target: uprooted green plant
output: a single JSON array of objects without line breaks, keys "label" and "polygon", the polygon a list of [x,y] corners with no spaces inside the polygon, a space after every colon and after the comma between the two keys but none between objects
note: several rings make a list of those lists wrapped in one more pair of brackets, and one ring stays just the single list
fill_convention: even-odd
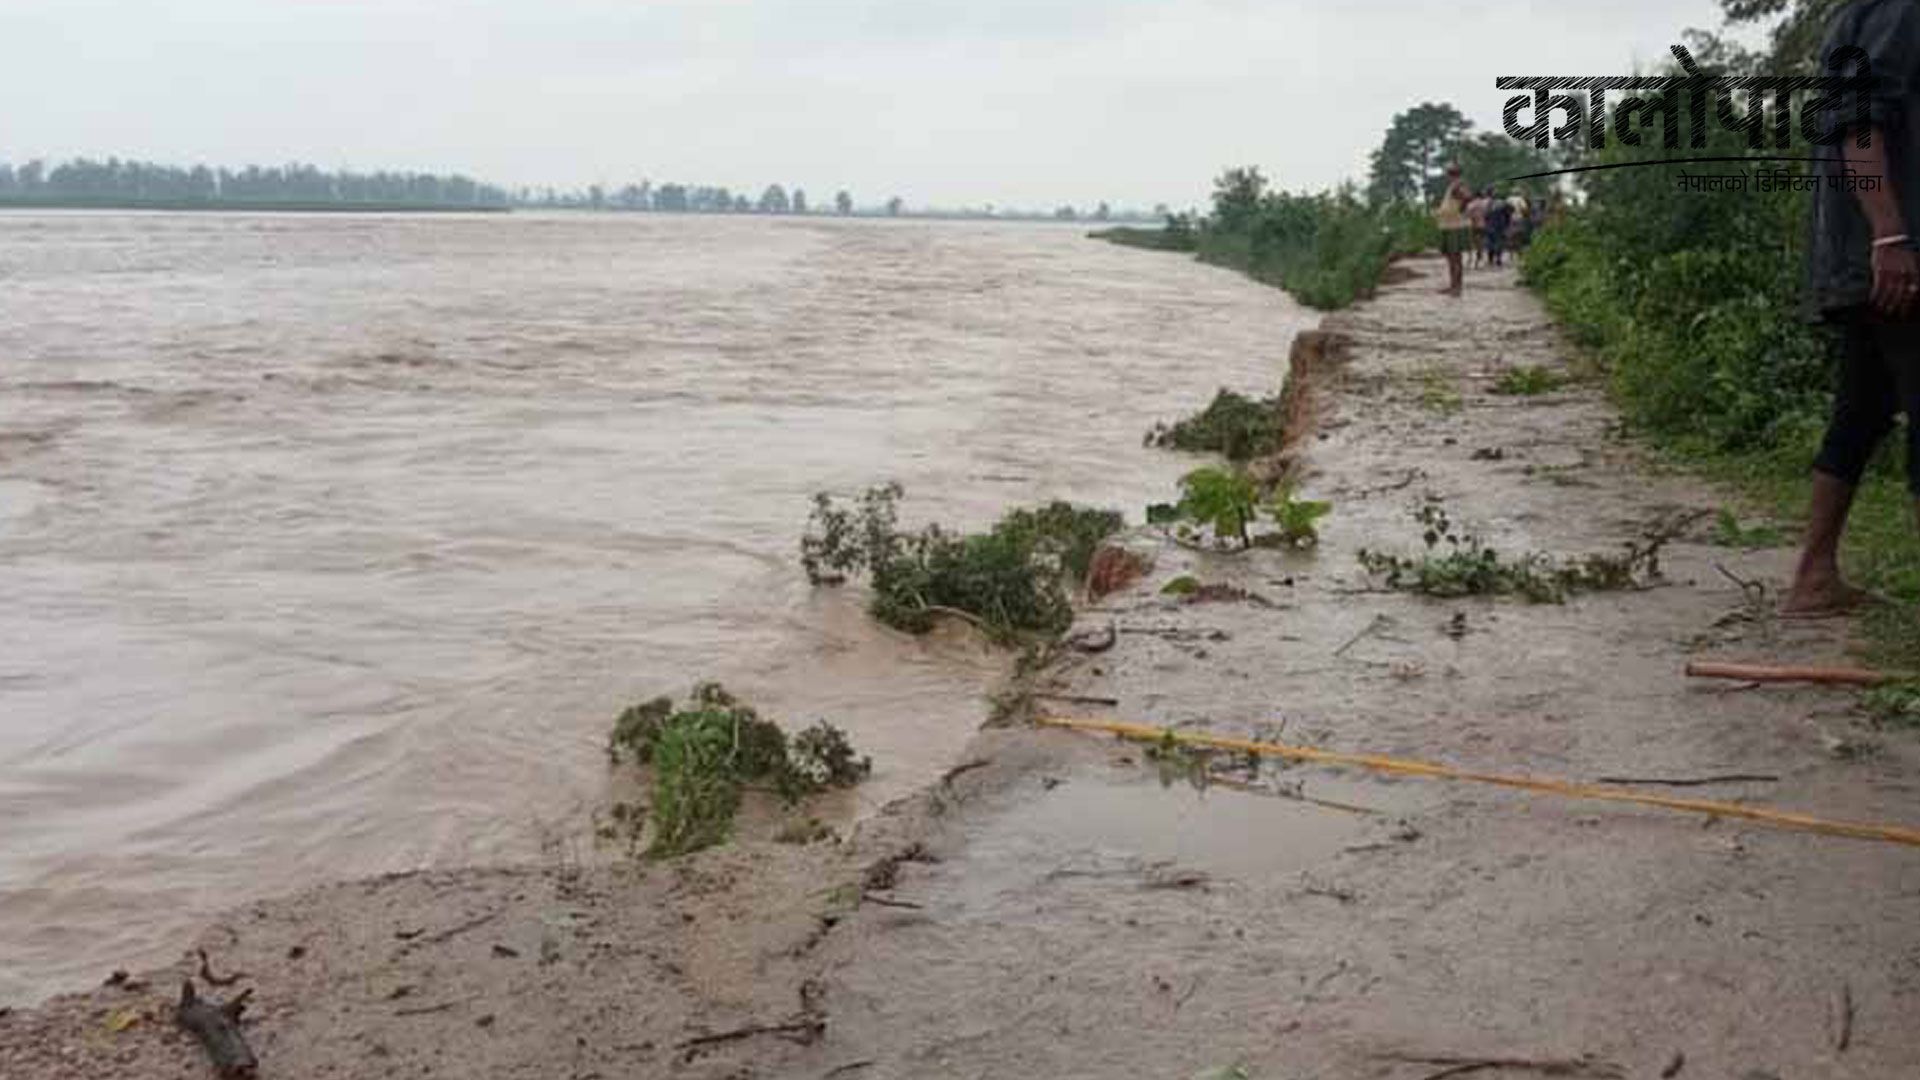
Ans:
[{"label": "uprooted green plant", "polygon": [[1033,635],[1048,637],[1062,633],[1073,620],[1068,583],[1083,581],[1099,543],[1124,525],[1121,514],[1057,501],[1038,508],[1010,511],[986,533],[962,534],[933,524],[916,531],[902,531],[897,520],[901,486],[892,483],[868,489],[853,506],[844,506],[826,493],[816,495],[812,515],[801,544],[803,565],[813,585],[838,584],[863,571],[872,585],[871,613],[885,624],[917,634],[931,629],[941,614],[956,614],[978,625],[994,640],[1009,643]]},{"label": "uprooted green plant", "polygon": [[1440,502],[1427,499],[1414,512],[1427,553],[1416,559],[1363,549],[1357,555],[1366,571],[1382,578],[1388,588],[1439,597],[1479,595],[1516,595],[1535,603],[1560,603],[1574,593],[1636,588],[1660,579],[1659,552],[1678,530],[1667,525],[1650,531],[1640,540],[1625,544],[1619,554],[1591,554],[1564,561],[1536,551],[1512,557],[1490,547],[1477,535],[1458,528]]},{"label": "uprooted green plant", "polygon": [[1276,397],[1256,399],[1222,388],[1203,411],[1170,424],[1158,423],[1146,434],[1146,445],[1185,451],[1218,453],[1235,462],[1243,462],[1278,451],[1282,444],[1280,399]]},{"label": "uprooted green plant", "polygon": [[649,825],[653,828],[648,854],[657,858],[683,854],[725,841],[747,786],[767,784],[788,803],[830,787],[852,786],[871,772],[870,759],[857,756],[843,732],[822,720],[790,739],[779,725],[762,717],[715,682],[696,685],[684,707],[664,697],[625,709],[616,719],[609,743],[609,756],[616,765],[625,760],[650,768],[650,802],[644,812],[624,804],[616,808],[615,821],[636,834]]},{"label": "uprooted green plant", "polygon": [[[1209,537],[1214,545],[1243,550],[1255,546],[1309,546],[1318,540],[1317,521],[1332,510],[1331,503],[1297,499],[1291,486],[1281,484],[1262,500],[1259,484],[1247,473],[1238,469],[1211,466],[1191,471],[1181,479],[1181,499],[1175,504],[1153,504],[1147,508],[1148,523],[1171,526],[1177,538],[1196,545]],[[1250,529],[1263,517],[1271,521],[1276,529],[1256,535]]]},{"label": "uprooted green plant", "polygon": [[1296,547],[1307,547],[1318,543],[1319,536],[1317,522],[1332,511],[1331,502],[1297,499],[1291,485],[1281,484],[1261,507],[1276,527],[1276,531],[1265,535],[1258,542],[1267,542]]}]

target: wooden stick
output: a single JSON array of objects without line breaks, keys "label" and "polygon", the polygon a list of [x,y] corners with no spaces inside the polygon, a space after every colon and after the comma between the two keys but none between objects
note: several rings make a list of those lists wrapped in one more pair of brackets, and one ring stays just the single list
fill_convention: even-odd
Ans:
[{"label": "wooden stick", "polygon": [[1696,661],[1688,664],[1684,672],[1690,677],[1729,679],[1756,682],[1806,682],[1824,684],[1875,686],[1903,678],[1900,674],[1853,667],[1785,666]]},{"label": "wooden stick", "polygon": [[1767,774],[1726,774],[1712,776],[1677,778],[1664,778],[1613,776],[1596,777],[1596,782],[1611,784],[1686,787],[1748,782],[1779,782],[1779,776]]}]

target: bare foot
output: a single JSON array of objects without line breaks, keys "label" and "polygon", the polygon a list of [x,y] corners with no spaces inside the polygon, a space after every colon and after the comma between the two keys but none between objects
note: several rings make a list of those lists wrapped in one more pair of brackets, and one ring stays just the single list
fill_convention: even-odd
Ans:
[{"label": "bare foot", "polygon": [[1798,582],[1789,590],[1780,607],[1779,617],[1790,619],[1820,619],[1846,616],[1875,597],[1869,591],[1855,587],[1836,577],[1830,580]]}]

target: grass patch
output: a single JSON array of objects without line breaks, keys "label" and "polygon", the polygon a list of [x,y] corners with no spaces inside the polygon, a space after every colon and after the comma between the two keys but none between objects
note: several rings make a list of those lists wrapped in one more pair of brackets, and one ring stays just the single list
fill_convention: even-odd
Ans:
[{"label": "grass patch", "polygon": [[1235,462],[1244,462],[1276,452],[1281,448],[1283,435],[1279,397],[1255,399],[1221,388],[1202,412],[1170,424],[1158,423],[1147,433],[1146,445],[1183,451],[1218,453]]},{"label": "grass patch", "polygon": [[1458,413],[1464,406],[1464,398],[1458,386],[1454,373],[1443,365],[1433,365],[1422,370],[1418,376],[1420,388],[1419,399],[1421,405],[1429,410],[1445,414]]},{"label": "grass patch", "polygon": [[1357,555],[1362,566],[1391,589],[1438,597],[1514,595],[1534,603],[1560,603],[1576,593],[1637,588],[1659,579],[1659,551],[1676,530],[1661,530],[1642,540],[1626,544],[1619,554],[1591,554],[1567,561],[1536,552],[1508,556],[1490,547],[1477,535],[1458,528],[1440,503],[1429,500],[1415,510],[1414,518],[1421,527],[1426,553],[1416,559],[1363,549]]},{"label": "grass patch", "polygon": [[1777,547],[1785,543],[1785,532],[1778,527],[1764,522],[1751,525],[1744,525],[1730,508],[1722,508],[1717,513],[1714,526],[1709,538],[1714,545],[1749,550]]},{"label": "grass patch", "polygon": [[670,858],[726,841],[746,787],[766,783],[789,804],[830,787],[852,786],[871,772],[871,760],[857,756],[843,732],[822,720],[790,739],[782,728],[732,696],[716,682],[696,685],[684,706],[663,697],[625,709],[615,720],[608,747],[612,763],[630,762],[650,768],[650,800],[644,810],[626,803],[614,807],[614,821],[636,838],[650,828],[649,857]]},{"label": "grass patch", "polygon": [[803,567],[813,585],[840,584],[855,574],[865,574],[873,590],[868,609],[880,622],[911,633],[926,633],[943,614],[956,614],[976,624],[997,642],[1008,644],[1035,637],[1050,638],[1062,633],[1073,621],[1069,584],[1084,581],[1099,543],[1125,525],[1121,514],[1057,501],[1038,508],[1011,511],[985,533],[965,534],[936,525],[909,532],[898,525],[898,503],[905,492],[897,483],[872,487],[852,505],[843,505],[824,492],[818,495],[801,547]]},{"label": "grass patch", "polygon": [[1534,396],[1550,393],[1565,386],[1569,380],[1564,373],[1542,365],[1528,365],[1508,368],[1499,375],[1489,389],[1492,394],[1511,396]]},{"label": "grass patch", "polygon": [[1908,728],[1920,728],[1920,679],[1889,684],[1871,689],[1862,696],[1861,705],[1875,723],[1885,726]]}]

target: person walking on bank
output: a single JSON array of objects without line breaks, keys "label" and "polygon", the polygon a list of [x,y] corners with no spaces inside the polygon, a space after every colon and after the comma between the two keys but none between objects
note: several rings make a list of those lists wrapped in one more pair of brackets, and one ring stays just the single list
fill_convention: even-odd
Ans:
[{"label": "person walking on bank", "polygon": [[1490,266],[1502,266],[1506,237],[1511,225],[1512,207],[1508,201],[1495,195],[1492,199],[1486,215],[1485,238]]},{"label": "person walking on bank", "polygon": [[[1866,113],[1870,146],[1857,146],[1858,120],[1851,106],[1821,111],[1823,133],[1842,135],[1831,150],[1822,146],[1815,174],[1828,179],[1814,188],[1809,245],[1809,308],[1838,331],[1839,373],[1832,418],[1814,465],[1809,526],[1792,583],[1782,605],[1782,615],[1805,618],[1843,614],[1868,597],[1843,579],[1837,556],[1858,483],[1898,412],[1906,412],[1908,482],[1920,526],[1920,320],[1920,257],[1915,248],[1920,192],[1920,0],[1854,0],[1835,15],[1819,55],[1852,45],[1866,51],[1875,81]],[[1873,190],[1844,191],[1838,180],[1844,168],[1881,179]]]},{"label": "person walking on bank", "polygon": [[1480,267],[1485,256],[1484,234],[1486,213],[1491,201],[1490,188],[1474,197],[1467,205],[1467,213],[1471,254],[1470,265],[1475,268]]},{"label": "person walking on bank", "polygon": [[1446,167],[1446,186],[1434,212],[1436,222],[1440,231],[1440,249],[1448,266],[1449,284],[1438,291],[1444,295],[1459,296],[1462,291],[1464,254],[1471,240],[1465,208],[1472,195],[1461,179],[1461,166],[1456,161]]},{"label": "person walking on bank", "polygon": [[1511,218],[1506,248],[1517,258],[1529,247],[1532,228],[1531,203],[1524,191],[1517,188],[1507,201],[1511,211]]}]

